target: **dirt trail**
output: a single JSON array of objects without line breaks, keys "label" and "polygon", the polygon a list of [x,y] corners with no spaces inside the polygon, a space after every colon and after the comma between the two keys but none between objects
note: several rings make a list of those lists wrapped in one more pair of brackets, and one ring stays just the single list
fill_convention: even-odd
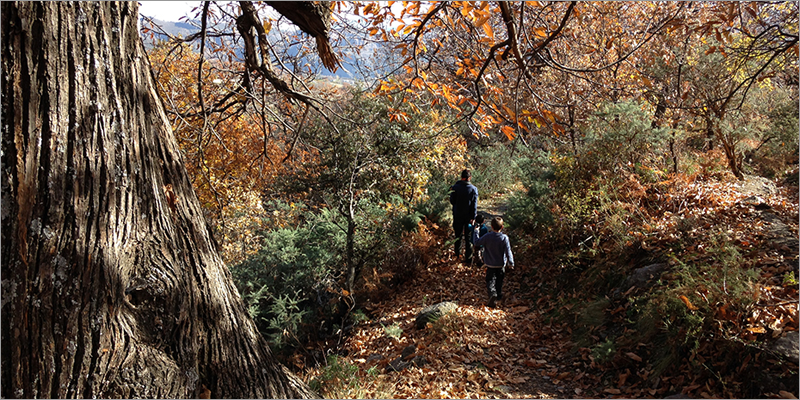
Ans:
[{"label": "dirt trail", "polygon": [[[563,363],[569,348],[568,334],[562,326],[546,324],[535,306],[536,299],[527,296],[524,268],[508,271],[506,284],[508,300],[496,308],[487,308],[482,269],[451,261],[446,261],[431,266],[402,288],[388,301],[368,307],[372,321],[355,326],[344,347],[348,359],[365,370],[374,366],[382,372],[376,379],[376,386],[392,387],[391,394],[398,397],[425,398],[429,397],[534,398],[561,398],[581,396],[581,391],[572,386],[572,382],[581,371]],[[459,305],[454,314],[420,331],[414,327],[416,314],[424,307],[442,301],[452,301]],[[400,355],[404,348],[412,344],[416,346],[416,355],[423,355],[428,364],[398,372],[383,373],[386,365]],[[388,337],[385,327],[396,326],[403,330],[398,339]]]},{"label": "dirt trail", "polygon": [[[547,323],[536,304],[538,299],[531,296],[532,288],[538,284],[528,277],[531,265],[520,259],[515,270],[507,270],[505,285],[506,299],[495,308],[488,307],[484,278],[485,271],[476,265],[466,265],[447,256],[451,252],[449,242],[444,237],[449,231],[442,226],[439,255],[413,279],[395,290],[384,302],[367,305],[366,310],[371,320],[355,325],[345,340],[339,354],[346,354],[345,359],[365,371],[371,368],[380,373],[369,381],[361,395],[368,397],[435,398],[563,398],[591,396],[578,387],[592,378],[571,362],[567,354],[572,345],[569,340],[570,334],[566,325]],[[423,329],[415,329],[415,317],[424,307],[443,301],[455,302],[459,306],[455,312]],[[423,356],[427,364],[397,372],[386,372],[386,366],[412,344],[416,346],[416,356]],[[482,200],[480,210],[494,215],[502,215],[505,210],[503,196],[498,195]],[[396,334],[401,330],[399,337],[391,337],[390,331]]]},{"label": "dirt trail", "polygon": [[[658,378],[654,384],[641,384],[653,370],[640,354],[647,355],[647,349],[629,349],[619,355],[625,367],[603,372],[598,370],[589,357],[592,352],[587,348],[575,348],[570,322],[550,322],[548,318],[561,312],[577,312],[566,302],[552,315],[552,298],[538,298],[535,293],[547,292],[535,278],[536,260],[526,260],[523,254],[515,253],[518,268],[507,271],[505,287],[506,301],[495,308],[488,308],[483,270],[476,265],[468,266],[452,258],[452,232],[449,226],[433,227],[435,248],[427,254],[431,260],[410,280],[385,295],[382,301],[365,306],[369,320],[355,325],[337,349],[345,361],[358,366],[364,385],[356,396],[377,398],[583,398],[615,396],[644,397],[694,391],[698,396],[694,379],[699,376],[714,385],[713,379],[682,369],[665,384]],[[678,195],[697,201],[746,228],[739,239],[754,243],[764,242],[760,264],[755,265],[770,273],[781,273],[769,260],[783,258],[796,260],[797,239],[796,204],[777,195],[770,185],[762,180],[749,180],[742,185],[715,183],[687,185]],[[455,312],[423,329],[415,328],[415,317],[425,306],[449,300],[459,305]],[[426,363],[396,372],[389,372],[386,366],[411,346],[415,346],[413,356],[425,358]],[[507,194],[481,197],[479,211],[492,216],[505,215]],[[757,212],[749,212],[750,202]],[[338,397],[354,396],[346,392]],[[795,263],[786,267],[796,269]]]}]

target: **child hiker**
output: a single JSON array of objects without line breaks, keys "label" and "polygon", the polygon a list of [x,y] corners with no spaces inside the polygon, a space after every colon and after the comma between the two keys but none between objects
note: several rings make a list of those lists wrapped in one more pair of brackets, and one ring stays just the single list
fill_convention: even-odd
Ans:
[{"label": "child hiker", "polygon": [[495,217],[490,222],[492,230],[479,238],[479,228],[476,226],[473,233],[473,241],[476,246],[483,246],[484,250],[484,264],[486,267],[486,283],[489,296],[488,307],[495,307],[497,300],[502,300],[503,296],[502,289],[503,280],[505,275],[505,266],[508,264],[513,270],[514,262],[509,240],[507,236],[501,232],[503,228],[503,221],[501,217]]},{"label": "child hiker", "polygon": [[[477,238],[483,237],[489,230],[485,223],[484,224],[485,219],[484,215],[479,213],[475,219],[475,223],[474,228],[478,230]],[[478,265],[483,265],[483,246],[475,246],[475,252]]]}]

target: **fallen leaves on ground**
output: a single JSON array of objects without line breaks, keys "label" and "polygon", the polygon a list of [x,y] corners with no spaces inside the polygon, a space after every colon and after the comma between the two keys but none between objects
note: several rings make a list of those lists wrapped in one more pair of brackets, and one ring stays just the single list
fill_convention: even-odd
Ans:
[{"label": "fallen leaves on ground", "polygon": [[[518,258],[519,269],[507,271],[505,287],[507,299],[496,308],[488,308],[483,268],[464,265],[456,260],[432,257],[432,261],[414,278],[387,294],[384,301],[365,305],[370,321],[357,324],[338,346],[311,345],[334,350],[349,362],[356,363],[365,383],[361,397],[429,398],[576,398],[599,397],[648,398],[680,393],[697,398],[740,395],[727,389],[742,386],[734,373],[718,378],[694,374],[691,365],[716,365],[724,361],[713,359],[717,352],[709,342],[704,342],[668,372],[660,371],[651,363],[654,343],[626,343],[616,351],[614,361],[605,365],[598,363],[591,349],[574,345],[574,321],[552,316],[580,314],[580,308],[593,301],[595,294],[562,292],[556,296],[539,294],[537,274],[529,274],[532,267],[546,264],[546,260]],[[778,279],[787,268],[796,268],[797,250],[768,245],[775,234],[760,212],[742,202],[746,196],[735,183],[684,181],[664,183],[662,188],[642,192],[641,202],[659,202],[662,206],[659,213],[648,214],[649,221],[628,234],[641,241],[641,249],[651,252],[681,243],[698,243],[684,248],[676,256],[684,263],[714,263],[714,255],[706,252],[704,240],[710,230],[723,230],[743,255],[744,268],[760,268],[758,299],[745,316],[734,304],[715,304],[712,313],[732,339],[746,342],[798,328],[797,286],[783,286]],[[779,194],[765,195],[767,202],[793,235],[797,235],[797,200]],[[415,328],[415,317],[424,307],[442,301],[452,301],[458,304],[457,312],[421,330]],[[411,344],[416,346],[415,355],[424,357],[428,364],[396,372],[386,372],[386,366]],[[633,329],[626,326],[625,318],[630,304],[615,303],[602,311],[610,317],[610,325],[622,331],[620,338]],[[707,308],[702,287],[678,297],[689,312],[697,312],[699,305]],[[772,363],[774,358],[764,355],[741,360],[738,372]],[[390,337],[385,328],[395,325],[402,329],[400,337]],[[777,390],[764,396],[788,398],[793,393]],[[666,273],[661,279],[666,286],[676,278]],[[587,333],[597,343],[601,342],[598,331]],[[308,379],[320,374],[320,369],[306,371]],[[365,378],[371,367],[378,374]],[[635,288],[629,288],[622,296],[627,297]],[[723,378],[729,387],[718,382]]]},{"label": "fallen leaves on ground", "polygon": [[[486,306],[487,296],[484,284],[484,270],[477,266],[468,266],[453,260],[444,260],[426,269],[388,301],[366,306],[373,319],[357,325],[341,347],[340,354],[348,354],[344,358],[358,363],[363,372],[374,366],[381,372],[372,384],[375,388],[392,386],[391,393],[398,398],[561,398],[584,395],[590,390],[583,365],[567,364],[567,352],[571,345],[564,325],[545,322],[541,316],[544,312],[534,305],[536,300],[520,290],[520,275],[508,270],[504,287],[507,299],[496,308]],[[416,315],[425,307],[442,301],[453,301],[459,305],[455,312],[421,330],[414,328]],[[416,355],[424,357],[427,362],[422,368],[412,367],[400,372],[384,373],[386,366],[410,344],[416,345]],[[383,327],[398,324],[403,332],[400,338],[389,337]],[[366,392],[367,397],[377,394]]]}]

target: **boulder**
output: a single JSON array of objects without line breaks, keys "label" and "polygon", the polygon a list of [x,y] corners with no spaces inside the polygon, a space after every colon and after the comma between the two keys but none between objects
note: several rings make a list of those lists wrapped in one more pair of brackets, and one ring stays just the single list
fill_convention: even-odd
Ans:
[{"label": "boulder", "polygon": [[426,364],[428,363],[424,356],[418,355],[420,356],[416,356],[410,360],[410,363],[417,367],[421,367]]},{"label": "boulder", "polygon": [[403,361],[401,357],[400,357],[387,364],[385,372],[387,373],[392,372],[399,372],[407,368],[412,363],[405,361]]},{"label": "boulder", "polygon": [[424,356],[414,356],[407,361],[401,356],[386,365],[385,373],[404,371],[403,370],[412,366],[421,367],[428,363]]},{"label": "boulder", "polygon": [[797,364],[799,360],[800,344],[800,332],[796,331],[791,331],[779,339],[771,346],[772,350],[789,360]]},{"label": "boulder", "polygon": [[427,325],[428,322],[434,322],[447,313],[457,310],[457,304],[452,302],[441,302],[436,304],[426,307],[417,315],[415,325],[417,329],[424,329]]},{"label": "boulder", "polygon": [[513,388],[507,385],[500,385],[498,386],[494,386],[493,389],[497,391],[502,393],[507,394],[513,391]]},{"label": "boulder", "polygon": [[383,355],[376,353],[372,353],[366,360],[366,362],[378,361],[384,358]]},{"label": "boulder", "polygon": [[401,359],[405,360],[406,362],[416,351],[416,347],[413,343],[405,348],[404,349],[401,354]]}]

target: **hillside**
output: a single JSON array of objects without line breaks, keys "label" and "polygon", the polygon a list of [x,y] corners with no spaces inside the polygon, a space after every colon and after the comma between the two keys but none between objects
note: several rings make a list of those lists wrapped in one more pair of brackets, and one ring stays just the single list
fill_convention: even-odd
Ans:
[{"label": "hillside", "polygon": [[[363,317],[337,337],[305,347],[322,365],[305,365],[304,357],[294,357],[295,367],[306,368],[306,379],[320,383],[327,396],[345,398],[591,398],[595,397],[658,398],[681,396],[688,398],[726,397],[797,398],[797,282],[774,279],[797,266],[797,189],[778,188],[768,180],[752,177],[744,183],[707,181],[690,183],[678,193],[666,193],[675,202],[693,201],[676,214],[699,214],[701,219],[681,242],[724,228],[737,244],[746,248],[737,268],[753,270],[752,288],[759,297],[748,306],[734,302],[705,304],[694,293],[706,293],[710,299],[715,289],[700,283],[690,286],[679,285],[677,264],[714,256],[686,247],[687,251],[674,256],[658,274],[634,283],[637,270],[662,257],[675,231],[667,226],[652,230],[635,251],[628,249],[592,259],[584,258],[581,272],[563,265],[571,257],[566,249],[525,249],[521,238],[516,239],[517,269],[508,271],[506,282],[509,299],[496,308],[487,307],[482,268],[448,258],[450,229],[435,225],[427,226],[430,258],[411,279],[389,292],[378,293],[363,309]],[[646,299],[660,298],[665,290],[685,287],[685,310],[700,317],[711,306],[716,314],[704,316],[710,320],[694,328],[694,346],[673,341],[679,338],[636,331],[648,330],[632,311]],[[455,310],[423,329],[415,327],[415,317],[425,306],[445,301],[458,304]],[[596,270],[609,268],[609,256],[626,265],[615,272],[630,274],[623,285],[612,285]],[[774,348],[780,337],[794,341],[794,360]],[[486,204],[494,210],[503,210],[502,197],[493,197]],[[411,360],[405,370],[393,371],[398,359]],[[322,354],[334,354],[335,358],[320,359]]]}]

